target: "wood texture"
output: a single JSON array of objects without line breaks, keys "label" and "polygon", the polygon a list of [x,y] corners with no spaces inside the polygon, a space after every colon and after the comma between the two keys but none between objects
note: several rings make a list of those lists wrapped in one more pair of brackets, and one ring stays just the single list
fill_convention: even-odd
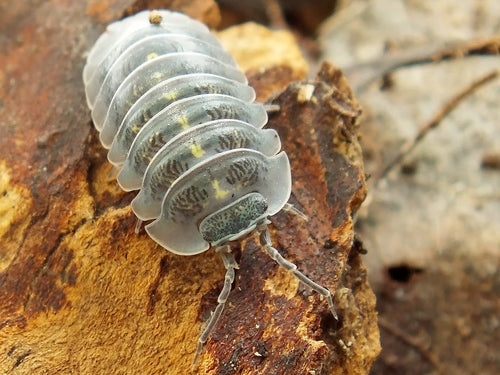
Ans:
[{"label": "wood texture", "polygon": [[[81,79],[85,53],[105,27],[104,23],[144,6],[146,2],[119,1],[99,2],[18,2],[1,11],[6,20],[1,26],[0,53],[0,372],[11,374],[69,373],[92,374],[108,373],[173,374],[189,372],[201,325],[214,307],[224,274],[222,262],[213,251],[189,258],[170,254],[153,242],[145,233],[134,234],[135,219],[128,205],[134,193],[124,194],[109,174],[111,168],[99,143],[87,109]],[[309,217],[309,222],[289,212],[282,212],[272,218],[272,239],[279,250],[314,280],[337,292],[335,299],[340,319],[336,322],[329,314],[326,302],[283,271],[260,249],[254,236],[234,247],[240,266],[229,301],[218,326],[193,372],[203,374],[366,374],[379,349],[374,297],[366,281],[366,271],[360,261],[361,246],[354,237],[352,216],[365,196],[365,184],[356,124],[359,108],[341,72],[326,63],[313,83],[287,83],[297,75],[290,66],[278,66],[250,72],[250,80],[263,100],[272,96],[281,109],[270,117],[269,126],[278,130],[291,161],[294,182],[291,202]],[[196,2],[185,1],[180,8],[201,19],[218,14],[217,8],[196,8]]]}]

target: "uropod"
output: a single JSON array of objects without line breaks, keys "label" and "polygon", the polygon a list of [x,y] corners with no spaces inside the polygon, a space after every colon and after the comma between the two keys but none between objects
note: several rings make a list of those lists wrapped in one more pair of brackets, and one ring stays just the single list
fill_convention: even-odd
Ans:
[{"label": "uropod", "polygon": [[130,204],[139,221],[154,220],[144,227],[150,237],[168,251],[181,255],[196,255],[212,247],[221,255],[226,271],[224,285],[218,299],[218,304],[200,335],[195,361],[216,324],[228,298],[238,265],[228,243],[241,239],[255,231],[259,231],[261,244],[270,257],[305,284],[326,298],[332,314],[336,317],[332,296],[329,290],[319,285],[297,270],[296,265],[283,258],[272,245],[267,219],[287,206],[291,190],[291,173],[288,158],[275,131],[263,128],[267,122],[266,106],[255,101],[255,92],[235,62],[205,25],[181,13],[161,10],[144,11],[109,25],[90,51],[83,72],[83,78],[88,106],[104,147],[108,149],[108,159],[118,171],[117,180],[123,190],[140,190]]}]

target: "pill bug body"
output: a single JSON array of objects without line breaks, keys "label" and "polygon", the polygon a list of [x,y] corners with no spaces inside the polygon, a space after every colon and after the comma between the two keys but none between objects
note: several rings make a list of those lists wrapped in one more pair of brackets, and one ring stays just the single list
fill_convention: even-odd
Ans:
[{"label": "pill bug body", "polygon": [[[245,101],[250,102],[255,99],[255,93],[253,89],[245,84],[212,74],[194,74],[184,75],[163,81],[149,90],[134,103],[125,116],[120,127],[112,141],[112,145],[108,154],[108,158],[113,164],[118,165],[123,164],[126,158],[128,151],[140,128],[152,117],[164,108],[175,101],[187,97],[196,95],[214,93],[230,95]],[[103,142],[109,143],[109,140],[103,140]]]},{"label": "pill bug body", "polygon": [[237,265],[227,243],[241,238],[257,229],[261,232],[261,243],[270,256],[313,289],[327,298],[331,311],[335,315],[331,293],[296,270],[296,266],[281,257],[271,244],[266,218],[275,214],[287,204],[291,189],[291,173],[286,152],[280,152],[281,144],[276,131],[263,128],[267,121],[267,114],[263,104],[255,102],[255,94],[243,73],[206,26],[182,14],[163,10],[153,12],[145,11],[110,25],[90,51],[83,73],[86,97],[96,129],[100,132],[101,143],[109,150],[108,158],[119,171],[117,181],[124,190],[140,190],[130,205],[140,220],[154,220],[145,227],[150,237],[166,249],[176,254],[195,255],[213,247],[221,254],[227,271],[224,287],[219,297],[219,304],[199,339],[198,354],[221,313],[228,296]]}]

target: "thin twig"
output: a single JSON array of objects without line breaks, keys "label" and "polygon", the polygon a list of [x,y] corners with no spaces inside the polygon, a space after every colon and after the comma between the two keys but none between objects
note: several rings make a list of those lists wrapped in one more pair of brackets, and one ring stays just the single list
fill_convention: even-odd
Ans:
[{"label": "thin twig", "polygon": [[500,55],[500,35],[496,35],[491,37],[475,40],[470,41],[463,43],[459,43],[444,49],[440,54],[433,56],[433,61],[438,61],[447,59],[473,55]]},{"label": "thin twig", "polygon": [[359,93],[366,89],[372,83],[398,69],[419,64],[432,63],[452,59],[462,58],[466,56],[477,55],[498,55],[500,52],[500,35],[492,36],[492,37],[464,42],[456,43],[432,43],[387,53],[386,55],[374,60],[346,67],[343,70],[355,92]]},{"label": "thin twig", "polygon": [[375,184],[389,173],[394,167],[400,163],[403,158],[409,154],[430,130],[438,126],[446,115],[450,113],[464,99],[480,87],[498,76],[498,71],[494,71],[476,81],[471,84],[464,90],[455,96],[438,111],[431,120],[422,126],[416,136],[405,143],[393,159],[379,172],[373,176],[372,183]]},{"label": "thin twig", "polygon": [[394,325],[381,316],[379,314],[378,321],[380,327],[381,327],[390,333],[418,351],[421,355],[425,359],[434,366],[435,370],[441,375],[443,375],[446,373],[441,365],[441,364],[436,356],[428,350],[419,342],[401,329],[395,325]]}]

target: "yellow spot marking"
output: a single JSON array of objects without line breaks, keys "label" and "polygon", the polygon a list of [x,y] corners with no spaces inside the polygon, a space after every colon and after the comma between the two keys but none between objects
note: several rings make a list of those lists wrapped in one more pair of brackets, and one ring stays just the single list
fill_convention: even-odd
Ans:
[{"label": "yellow spot marking", "polygon": [[178,93],[177,91],[173,91],[173,92],[168,93],[164,95],[164,98],[169,101],[175,101],[178,97]]},{"label": "yellow spot marking", "polygon": [[139,92],[140,88],[135,84],[133,86],[133,94],[136,98],[137,97],[139,96]]},{"label": "yellow spot marking", "polygon": [[194,157],[199,158],[203,156],[206,153],[201,146],[202,145],[193,144],[189,147],[191,148],[191,153],[192,153]]},{"label": "yellow spot marking", "polygon": [[152,79],[153,79],[159,82],[163,77],[162,73],[160,72],[156,72],[151,75]]},{"label": "yellow spot marking", "polygon": [[131,131],[133,134],[137,134],[140,131],[141,127],[139,125],[135,124],[134,123],[131,127]]},{"label": "yellow spot marking", "polygon": [[181,125],[182,129],[188,129],[190,126],[188,118],[185,116],[179,118],[178,123]]},{"label": "yellow spot marking", "polygon": [[219,185],[219,181],[217,180],[213,180],[211,184],[212,184],[212,186],[215,191],[215,198],[218,199],[224,199],[229,193],[229,191],[221,189]]},{"label": "yellow spot marking", "polygon": [[159,55],[155,52],[151,53],[146,56],[146,61],[149,61],[157,57]]}]

